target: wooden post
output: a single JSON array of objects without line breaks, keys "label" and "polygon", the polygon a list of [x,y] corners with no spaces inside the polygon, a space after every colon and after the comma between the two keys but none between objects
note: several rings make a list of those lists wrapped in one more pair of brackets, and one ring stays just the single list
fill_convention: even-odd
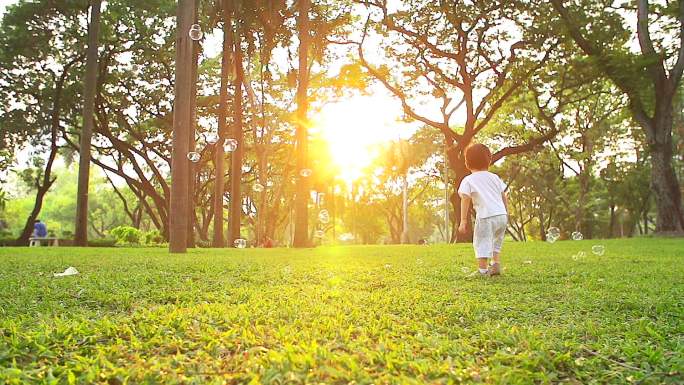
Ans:
[{"label": "wooden post", "polygon": [[97,86],[98,52],[98,41],[100,25],[100,18],[101,0],[92,0],[90,22],[88,29],[88,42],[84,88],[83,125],[80,141],[79,154],[79,166],[77,200],[77,210],[75,228],[75,236],[74,245],[79,246],[87,246],[88,238],[88,203],[89,175],[91,156],[90,152],[94,120],[95,94]]},{"label": "wooden post", "polygon": [[193,43],[189,36],[189,31],[194,18],[195,0],[179,0],[177,10],[176,53],[176,65],[172,155],[170,207],[169,224],[170,231],[169,238],[169,249],[171,253],[183,253],[187,252],[188,228],[188,205],[189,161],[187,157],[189,150],[189,132],[191,128],[191,110]]}]

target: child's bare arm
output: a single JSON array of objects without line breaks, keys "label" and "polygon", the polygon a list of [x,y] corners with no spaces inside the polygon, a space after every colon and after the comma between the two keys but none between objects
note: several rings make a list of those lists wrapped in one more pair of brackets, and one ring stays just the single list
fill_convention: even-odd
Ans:
[{"label": "child's bare arm", "polygon": [[508,212],[508,205],[507,194],[504,192],[502,192],[502,199],[507,212]]},{"label": "child's bare arm", "polygon": [[459,224],[459,231],[463,234],[466,230],[466,225],[469,211],[471,202],[471,200],[470,196],[465,195],[461,195],[461,216]]}]

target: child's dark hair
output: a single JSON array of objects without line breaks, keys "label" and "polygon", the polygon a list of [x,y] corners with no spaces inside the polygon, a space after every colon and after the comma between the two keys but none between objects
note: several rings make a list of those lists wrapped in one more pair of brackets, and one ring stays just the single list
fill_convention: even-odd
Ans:
[{"label": "child's dark hair", "polygon": [[479,143],[474,143],[467,146],[464,152],[465,158],[466,167],[470,170],[486,170],[490,166],[491,160],[491,153],[489,149],[484,145]]}]

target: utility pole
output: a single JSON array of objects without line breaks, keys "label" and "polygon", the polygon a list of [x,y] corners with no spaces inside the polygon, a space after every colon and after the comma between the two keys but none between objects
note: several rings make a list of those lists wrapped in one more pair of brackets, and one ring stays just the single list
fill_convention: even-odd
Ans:
[{"label": "utility pole", "polygon": [[89,175],[91,156],[91,145],[94,122],[95,93],[97,87],[98,43],[100,23],[101,0],[92,0],[90,20],[88,28],[88,42],[84,88],[83,125],[80,139],[79,156],[79,166],[77,200],[77,210],[75,228],[75,246],[87,246],[88,240],[88,205]]},{"label": "utility pole", "polygon": [[187,155],[190,149],[189,136],[192,115],[191,106],[193,72],[192,67],[194,41],[190,40],[189,31],[194,18],[196,0],[179,0],[177,10],[176,57],[175,90],[173,124],[170,207],[169,224],[169,249],[171,253],[183,253],[187,252],[188,228],[188,197],[189,162]]}]

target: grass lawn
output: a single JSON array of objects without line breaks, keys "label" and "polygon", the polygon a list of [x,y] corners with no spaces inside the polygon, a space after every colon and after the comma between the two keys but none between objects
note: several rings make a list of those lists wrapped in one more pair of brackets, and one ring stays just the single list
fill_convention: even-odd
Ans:
[{"label": "grass lawn", "polygon": [[[603,241],[565,241],[554,243],[507,243],[504,247],[504,276],[491,278],[470,276],[476,265],[469,245],[323,247],[315,249],[193,250],[182,256],[171,256],[163,249],[1,248],[0,258],[0,383],[208,384],[257,383],[399,384],[424,383],[684,383],[684,239],[634,239]],[[73,265],[81,275],[54,279],[51,275]],[[605,256],[592,255],[591,245],[605,244]],[[586,258],[572,258],[579,251],[586,251]]]}]

